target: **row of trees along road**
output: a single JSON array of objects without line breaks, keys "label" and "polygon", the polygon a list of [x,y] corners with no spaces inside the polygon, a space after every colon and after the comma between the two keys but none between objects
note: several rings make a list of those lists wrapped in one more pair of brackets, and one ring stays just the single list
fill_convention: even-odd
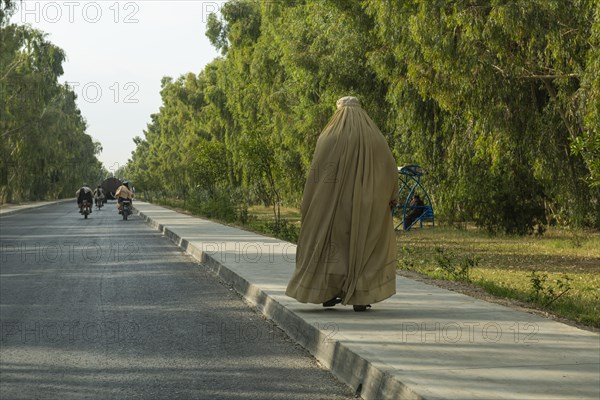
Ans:
[{"label": "row of trees along road", "polygon": [[43,33],[28,26],[12,24],[9,19],[15,11],[15,0],[0,0],[0,204],[7,202],[50,199],[68,196],[73,197],[76,189],[84,182],[98,182],[105,172],[96,157],[102,148],[86,132],[86,123],[76,105],[76,94],[65,84],[59,84],[57,78],[63,74],[62,64],[65,59],[65,53],[47,40]]},{"label": "row of trees along road", "polygon": [[427,169],[426,184],[430,189],[438,217],[448,222],[472,221],[493,232],[526,233],[543,224],[600,227],[600,6],[598,0],[540,0],[518,1],[478,0],[392,0],[382,1],[338,0],[303,1],[299,0],[230,1],[208,19],[206,36],[222,54],[199,73],[162,79],[162,107],[151,119],[126,169],[139,189],[153,194],[163,190],[217,211],[238,204],[271,204],[277,221],[279,205],[298,206],[317,137],[335,109],[335,100],[344,95],[356,95],[386,136],[399,164],[419,163]]}]

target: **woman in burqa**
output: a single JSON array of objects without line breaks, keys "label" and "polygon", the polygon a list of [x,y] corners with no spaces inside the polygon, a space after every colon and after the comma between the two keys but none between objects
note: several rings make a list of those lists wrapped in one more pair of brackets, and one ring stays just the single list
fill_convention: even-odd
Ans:
[{"label": "woman in burqa", "polygon": [[354,305],[355,311],[364,311],[372,304],[394,295],[396,286],[396,244],[390,205],[397,201],[398,183],[397,166],[386,140],[355,97],[344,97],[337,101],[337,110],[319,137],[306,183],[301,207],[302,221],[296,256],[296,268],[285,293],[303,303],[321,303],[327,307],[338,303]]}]

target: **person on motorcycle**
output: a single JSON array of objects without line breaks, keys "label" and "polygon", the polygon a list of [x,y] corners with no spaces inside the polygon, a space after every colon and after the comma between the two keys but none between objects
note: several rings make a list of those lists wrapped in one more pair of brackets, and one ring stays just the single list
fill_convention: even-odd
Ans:
[{"label": "person on motorcycle", "polygon": [[[90,203],[90,207],[93,202],[93,195],[92,191],[85,182],[80,189],[76,192],[77,199],[77,203],[79,208],[79,213],[83,213],[82,207],[83,205],[83,201],[86,200]],[[90,214],[91,212],[91,206],[90,208]]]},{"label": "person on motorcycle", "polygon": [[122,185],[118,187],[117,191],[115,193],[115,197],[117,198],[118,204],[117,202],[117,207],[119,211],[119,215],[121,213],[123,200],[128,199],[132,201],[134,196],[133,192],[130,190],[128,181],[123,181]]},{"label": "person on motorcycle", "polygon": [[105,195],[101,185],[98,185],[96,189],[95,189],[93,193],[96,206],[103,204],[105,200]]}]

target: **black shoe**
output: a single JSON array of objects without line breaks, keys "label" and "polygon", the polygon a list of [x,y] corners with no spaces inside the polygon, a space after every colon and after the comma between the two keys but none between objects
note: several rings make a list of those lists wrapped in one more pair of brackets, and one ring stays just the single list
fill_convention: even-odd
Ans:
[{"label": "black shoe", "polygon": [[372,305],[354,305],[353,308],[355,312],[363,312],[372,307],[370,306]]},{"label": "black shoe", "polygon": [[342,302],[342,299],[336,296],[336,297],[333,298],[323,303],[322,302],[323,307],[332,307]]}]

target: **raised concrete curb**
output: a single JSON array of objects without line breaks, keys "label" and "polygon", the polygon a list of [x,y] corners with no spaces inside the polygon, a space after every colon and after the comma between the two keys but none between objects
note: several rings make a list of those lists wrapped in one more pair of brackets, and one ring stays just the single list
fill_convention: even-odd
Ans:
[{"label": "raised concrete curb", "polygon": [[250,283],[242,276],[231,270],[218,260],[218,256],[205,251],[167,227],[155,221],[151,217],[136,209],[139,216],[150,226],[159,231],[192,257],[206,266],[222,280],[228,284],[264,315],[275,323],[300,345],[306,349],[341,381],[348,385],[365,399],[392,399],[421,400],[425,399],[394,378],[383,365],[369,361],[354,352],[337,340],[332,340],[331,336],[334,332],[335,326],[325,326],[313,325],[303,319],[271,297],[257,286]]},{"label": "raised concrete curb", "polygon": [[15,214],[33,209],[59,204],[68,202],[75,201],[75,197],[71,199],[64,199],[52,201],[42,202],[38,202],[30,204],[18,205],[11,205],[8,207],[0,206],[0,217],[2,217]]},{"label": "raised concrete curb", "polygon": [[[181,214],[148,204],[138,203],[140,217],[214,272],[287,333],[290,337],[308,350],[331,372],[367,399],[600,399],[600,336],[533,315],[517,311],[401,277],[397,278],[398,294],[366,313],[353,313],[351,308],[337,307],[325,310],[317,305],[301,304],[285,296],[284,289],[294,267],[291,256],[295,254],[295,246],[285,242]],[[277,253],[269,252],[266,259],[264,250],[282,246]]]}]

